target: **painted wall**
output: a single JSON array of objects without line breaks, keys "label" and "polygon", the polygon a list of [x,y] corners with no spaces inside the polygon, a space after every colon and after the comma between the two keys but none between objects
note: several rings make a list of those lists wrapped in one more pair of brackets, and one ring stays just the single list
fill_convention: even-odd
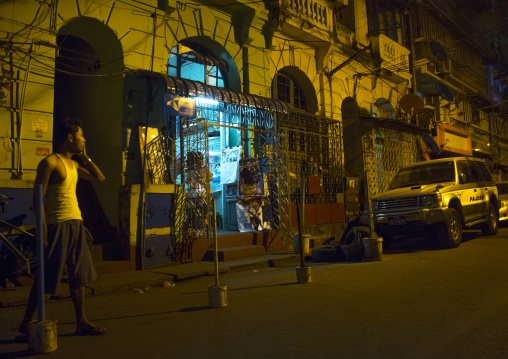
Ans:
[{"label": "painted wall", "polygon": [[[139,69],[165,73],[170,50],[180,41],[191,41],[198,46],[204,46],[217,57],[228,61],[230,69],[225,78],[229,88],[271,98],[271,82],[278,70],[289,69],[306,85],[307,92],[315,94],[315,110],[317,114],[341,120],[340,107],[344,98],[355,97],[363,111],[369,113],[376,98],[385,97],[395,105],[400,97],[390,86],[397,85],[375,81],[375,76],[358,61],[374,70],[376,63],[367,55],[348,64],[328,80],[327,73],[354,55],[357,50],[352,48],[353,32],[343,28],[335,28],[333,13],[341,9],[331,9],[326,1],[318,1],[319,5],[327,9],[326,22],[312,23],[312,18],[302,18],[303,14],[289,16],[265,9],[264,3],[258,2],[213,8],[207,5],[190,4],[159,7],[159,1],[151,0],[97,2],[89,0],[61,1],[53,8],[34,0],[0,2],[0,12],[5,19],[0,22],[0,37],[20,44],[0,47],[4,58],[2,84],[11,79],[7,98],[0,100],[0,137],[7,132],[13,147],[12,153],[0,147],[0,179],[21,178],[21,169],[25,179],[34,179],[37,163],[51,151],[53,110],[83,117],[89,154],[105,173],[108,181],[93,187],[111,225],[118,225],[118,193],[122,183],[134,183],[142,181],[131,169],[140,165],[140,157],[124,164],[125,150],[131,151],[136,144],[136,127],[147,123],[158,126],[163,117],[161,96],[165,85],[159,82],[150,88],[149,83],[134,73]],[[54,87],[57,36],[63,42],[75,37],[88,45],[87,50],[78,54],[85,60],[79,78],[72,80],[69,74],[62,73],[56,80],[65,79]],[[350,3],[358,17],[364,16],[363,0]],[[361,46],[366,41],[367,26],[358,26],[357,31]],[[130,147],[125,149],[125,128],[132,128]],[[31,58],[31,67],[24,92],[26,70]],[[54,89],[67,97],[54,99]],[[123,176],[123,165],[132,177]],[[17,124],[22,113],[21,128]]]}]

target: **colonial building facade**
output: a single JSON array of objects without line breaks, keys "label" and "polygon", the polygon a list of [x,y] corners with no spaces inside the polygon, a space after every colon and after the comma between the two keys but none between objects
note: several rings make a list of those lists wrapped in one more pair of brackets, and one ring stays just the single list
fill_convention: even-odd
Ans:
[{"label": "colonial building facade", "polygon": [[[227,231],[273,231],[284,249],[292,248],[291,232],[296,231],[296,204],[303,204],[304,231],[317,235],[339,237],[347,220],[358,212],[358,180],[367,175],[370,194],[384,190],[398,167],[434,156],[422,142],[425,133],[433,137],[444,154],[473,154],[486,157],[502,179],[506,152],[506,107],[502,107],[504,49],[500,45],[507,36],[491,36],[498,46],[486,52],[474,50],[476,45],[491,45],[457,26],[453,13],[442,8],[448,1],[315,0],[311,1],[198,1],[190,3],[169,0],[117,1],[3,1],[0,5],[1,62],[0,131],[3,141],[0,158],[0,179],[2,189],[32,189],[38,162],[52,152],[53,130],[63,118],[71,116],[83,119],[87,150],[106,175],[107,181],[94,187],[81,184],[79,190],[84,221],[100,240],[107,241],[114,237],[141,266],[181,260],[188,255],[200,260],[210,242],[210,214],[214,202],[218,226]],[[487,14],[501,14],[507,8],[485,8]],[[436,20],[443,11],[450,17],[446,22]],[[185,246],[191,240],[195,249]],[[487,34],[498,34],[494,27]]]}]

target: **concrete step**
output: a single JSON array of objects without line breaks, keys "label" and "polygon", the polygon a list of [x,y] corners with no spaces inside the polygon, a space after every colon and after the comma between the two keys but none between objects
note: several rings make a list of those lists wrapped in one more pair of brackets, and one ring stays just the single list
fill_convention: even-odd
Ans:
[{"label": "concrete step", "polygon": [[263,232],[244,232],[242,233],[229,234],[224,236],[218,236],[217,240],[218,248],[226,248],[243,246],[252,245],[263,245]]},{"label": "concrete step", "polygon": [[[246,245],[242,246],[221,248],[218,249],[218,260],[221,262],[247,258],[265,255],[265,250],[264,246],[260,245]],[[213,249],[209,249],[206,254],[204,260],[210,261],[214,261],[214,253]]]},{"label": "concrete step", "polygon": [[94,262],[109,261],[121,261],[129,259],[130,255],[128,252],[128,247],[123,246],[119,244],[113,243],[104,243],[102,244],[93,244],[91,253],[92,255],[92,259]]},{"label": "concrete step", "polygon": [[136,270],[136,265],[135,261],[94,261],[94,266],[97,274],[103,274],[130,271]]}]

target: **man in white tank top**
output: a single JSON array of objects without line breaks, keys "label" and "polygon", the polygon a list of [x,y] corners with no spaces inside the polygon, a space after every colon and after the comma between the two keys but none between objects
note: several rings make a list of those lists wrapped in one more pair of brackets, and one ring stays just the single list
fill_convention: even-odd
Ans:
[{"label": "man in white tank top", "polygon": [[[76,335],[100,335],[105,334],[106,330],[95,325],[88,321],[85,314],[85,296],[84,285],[96,278],[96,273],[92,262],[90,240],[85,231],[76,195],[76,186],[78,177],[86,180],[102,182],[106,179],[99,168],[87,155],[81,122],[76,119],[67,119],[58,125],[62,133],[54,140],[61,140],[57,151],[44,159],[38,165],[35,183],[42,184],[43,196],[45,200],[44,233],[45,255],[45,293],[56,294],[65,265],[68,269],[70,294],[73,302],[77,321],[76,328]],[[20,333],[26,335],[28,323],[33,320],[37,307],[36,285],[34,283],[29,297],[25,315],[19,327]],[[77,154],[85,165],[81,166],[75,161],[70,158]]]}]

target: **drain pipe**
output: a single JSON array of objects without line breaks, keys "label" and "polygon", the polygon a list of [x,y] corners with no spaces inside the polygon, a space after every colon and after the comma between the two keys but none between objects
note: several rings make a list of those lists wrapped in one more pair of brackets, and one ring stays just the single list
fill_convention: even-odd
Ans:
[{"label": "drain pipe", "polygon": [[412,15],[410,11],[406,10],[408,14],[409,22],[409,26],[410,44],[411,48],[410,61],[412,80],[412,89],[414,94],[417,94],[416,71],[415,64],[415,59],[416,57],[415,52],[414,39],[414,35],[412,25]]},{"label": "drain pipe", "polygon": [[[147,158],[148,154],[146,150],[147,144],[149,117],[149,113],[153,104],[152,91],[152,83],[149,78],[148,95],[148,101],[146,110],[146,114],[144,134],[144,143],[143,150],[144,154],[142,164],[142,183],[140,193],[140,205],[141,209],[139,214],[141,222],[141,241],[140,245],[141,249],[141,254],[140,261],[141,271],[144,271],[145,261],[144,262],[145,250],[145,234],[146,230],[145,215],[145,207],[146,205],[145,200],[147,183],[146,179],[147,163]],[[153,72],[154,57],[156,33],[157,21],[157,15],[155,11],[151,16],[153,20],[153,27],[152,50],[150,68],[150,72]]]},{"label": "drain pipe", "polygon": [[[249,50],[248,46],[242,46],[242,54],[243,76],[243,93],[248,94],[250,93],[250,86],[249,63]],[[251,149],[250,140],[251,132],[248,130],[242,130],[242,140],[245,140],[245,158],[251,157]]]}]

